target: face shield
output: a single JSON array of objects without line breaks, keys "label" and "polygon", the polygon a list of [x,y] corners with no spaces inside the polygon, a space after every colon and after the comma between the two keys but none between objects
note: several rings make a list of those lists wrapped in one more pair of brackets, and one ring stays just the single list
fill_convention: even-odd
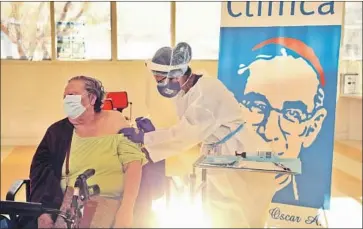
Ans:
[{"label": "face shield", "polygon": [[188,66],[191,59],[191,47],[186,43],[180,43],[173,49],[169,47],[164,47],[158,50],[155,54],[151,61],[147,61],[146,65],[151,71],[157,83],[157,89],[160,94],[165,97],[171,98],[177,95],[181,89],[180,80],[181,77],[184,76],[188,69]]}]

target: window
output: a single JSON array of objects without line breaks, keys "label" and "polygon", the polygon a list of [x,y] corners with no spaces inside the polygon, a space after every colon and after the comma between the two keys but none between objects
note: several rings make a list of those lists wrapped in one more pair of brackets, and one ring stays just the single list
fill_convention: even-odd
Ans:
[{"label": "window", "polygon": [[170,2],[117,2],[117,23],[118,59],[122,60],[139,59],[150,59],[156,50],[163,46],[171,46],[171,11]]},{"label": "window", "polygon": [[51,57],[51,38],[50,15],[50,6],[49,2],[1,2],[1,59],[15,59],[39,61],[40,60],[49,60]]},{"label": "window", "polygon": [[57,54],[57,59],[62,60],[111,60],[111,13],[110,2],[54,2],[56,40]]},{"label": "window", "polygon": [[362,2],[345,2],[345,12],[344,31],[342,53],[342,59],[349,60],[362,60]]},{"label": "window", "polygon": [[[61,2],[55,1],[54,6],[54,22],[50,20],[50,2],[1,2],[1,59],[42,60],[50,60],[52,56],[52,48],[56,48],[54,56],[59,60],[71,61],[78,60],[111,60],[111,2],[77,2],[65,1]],[[171,2],[116,2],[117,32],[117,60],[142,60],[151,58],[158,48],[165,46],[171,46],[173,33],[172,28],[172,19],[175,19],[175,43],[184,41],[191,44],[193,51],[193,59],[198,60],[218,60],[221,7],[221,2],[175,2],[176,12],[172,15]],[[348,43],[344,46],[349,54],[358,52],[356,47],[359,42],[358,29],[351,29]],[[354,26],[361,28],[360,23],[355,22]],[[51,25],[53,27],[55,34],[51,34]],[[52,47],[52,41],[55,41],[55,47]]]},{"label": "window", "polygon": [[218,59],[219,47],[220,19],[221,21],[221,2],[176,2],[176,43],[184,41],[189,43],[191,46],[193,51],[192,56],[193,59]]}]

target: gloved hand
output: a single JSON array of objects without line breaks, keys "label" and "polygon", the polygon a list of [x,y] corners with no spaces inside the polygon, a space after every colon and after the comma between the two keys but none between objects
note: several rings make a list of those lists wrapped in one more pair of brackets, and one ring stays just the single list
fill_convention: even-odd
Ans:
[{"label": "gloved hand", "polygon": [[138,117],[137,119],[136,117],[136,121],[135,119],[138,129],[139,129],[143,130],[145,133],[153,131],[155,131],[155,128],[150,119],[142,117]]},{"label": "gloved hand", "polygon": [[143,131],[132,127],[127,127],[129,128],[124,128],[118,133],[121,133],[131,141],[135,143],[139,143],[143,144],[144,142],[144,133]]}]

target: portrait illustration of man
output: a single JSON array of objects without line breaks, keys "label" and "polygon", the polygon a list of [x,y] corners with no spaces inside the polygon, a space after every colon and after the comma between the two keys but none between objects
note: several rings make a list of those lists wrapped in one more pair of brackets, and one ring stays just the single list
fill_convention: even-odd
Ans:
[{"label": "portrait illustration of man", "polygon": [[[240,103],[246,123],[248,129],[265,143],[278,155],[283,158],[300,158],[302,166],[302,174],[294,176],[286,175],[276,175],[276,182],[279,184],[273,202],[278,203],[316,208],[329,208],[331,173],[333,146],[336,90],[338,49],[333,47],[339,44],[335,39],[324,36],[324,30],[333,30],[338,28],[332,27],[320,28],[320,34],[313,37],[307,37],[307,30],[317,32],[319,27],[291,27],[283,29],[282,32],[275,28],[248,28],[237,30],[230,28],[222,28],[222,38],[224,43],[229,43],[229,47],[234,47],[234,50],[226,48],[220,52],[219,77],[234,94]],[[327,47],[332,47],[330,51]]]}]

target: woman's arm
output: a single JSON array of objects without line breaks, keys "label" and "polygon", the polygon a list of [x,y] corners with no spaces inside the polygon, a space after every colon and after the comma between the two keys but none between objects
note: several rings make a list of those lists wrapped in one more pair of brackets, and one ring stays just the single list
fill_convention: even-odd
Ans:
[{"label": "woman's arm", "polygon": [[125,174],[124,193],[123,195],[122,206],[128,207],[132,207],[133,209],[138,194],[141,180],[142,170],[142,165],[140,161],[134,161],[129,163],[124,166]]},{"label": "woman's arm", "polygon": [[[51,208],[58,208],[60,204],[58,200],[57,202],[55,197],[61,195],[56,193],[61,186],[55,182],[60,182],[56,178],[54,169],[52,163],[52,156],[50,152],[49,146],[51,143],[51,134],[49,128],[46,133],[38,147],[33,157],[30,169],[30,202],[39,202],[43,204],[43,206]],[[38,228],[51,228],[53,225],[53,221],[50,215],[46,214],[42,214],[38,219]]]},{"label": "woman's arm", "polygon": [[131,227],[133,222],[133,213],[136,200],[138,196],[142,173],[142,166],[147,163],[147,159],[146,159],[144,154],[141,150],[139,146],[131,142],[121,134],[119,135],[120,139],[118,145],[118,157],[123,169],[124,175],[124,186],[122,200],[121,205],[116,215],[115,219],[115,223],[114,228],[120,228]]},{"label": "woman's arm", "polygon": [[[51,125],[47,130],[43,138],[38,146],[31,163],[29,178],[30,178],[30,202],[37,202],[42,203],[43,207],[59,209],[63,201],[63,193],[60,182],[61,178],[61,168],[65,157],[65,153],[68,148],[72,138],[73,126],[66,118]],[[45,228],[50,226],[56,218],[55,214],[50,217],[50,215],[44,214],[39,217],[39,228]]]},{"label": "woman's arm", "polygon": [[124,165],[125,178],[123,198],[122,199],[121,205],[117,213],[114,228],[127,228],[132,226],[133,220],[133,213],[134,207],[139,191],[140,184],[141,180],[142,170],[142,165],[140,161],[134,161]]}]

